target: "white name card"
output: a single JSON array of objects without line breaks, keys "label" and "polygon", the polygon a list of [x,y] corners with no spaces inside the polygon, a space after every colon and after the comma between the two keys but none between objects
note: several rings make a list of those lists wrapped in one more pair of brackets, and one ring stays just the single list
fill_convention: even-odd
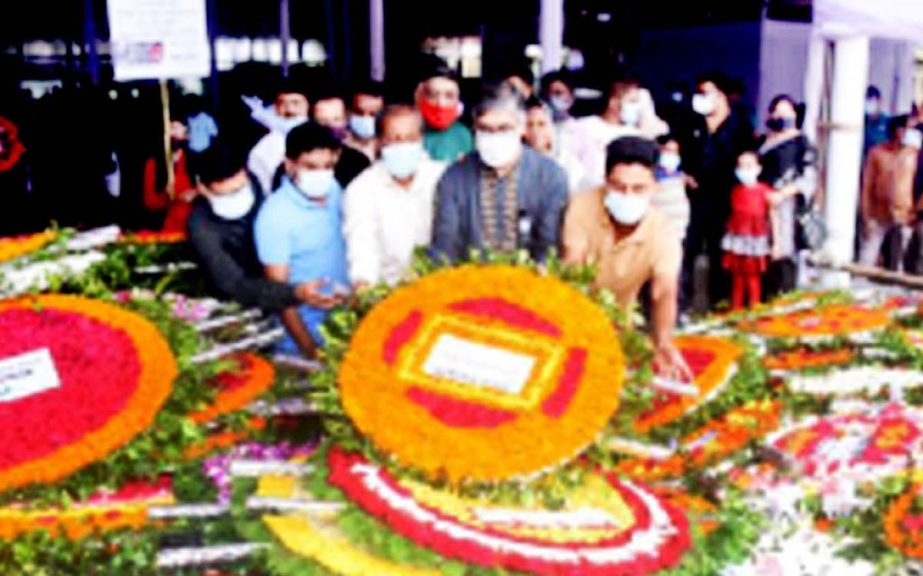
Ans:
[{"label": "white name card", "polygon": [[423,371],[430,376],[496,390],[515,395],[520,394],[528,381],[537,359],[532,356],[516,353],[463,339],[449,334],[443,334],[437,340],[423,366]]},{"label": "white name card", "polygon": [[44,348],[0,360],[0,402],[7,402],[38,394],[44,391],[60,387],[61,383],[50,352],[47,348]]}]

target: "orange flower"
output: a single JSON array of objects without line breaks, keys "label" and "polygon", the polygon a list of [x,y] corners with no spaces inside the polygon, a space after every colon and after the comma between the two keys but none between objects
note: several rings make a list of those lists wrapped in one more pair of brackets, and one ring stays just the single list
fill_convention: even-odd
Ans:
[{"label": "orange flower", "polygon": [[[915,484],[889,507],[885,514],[883,521],[886,543],[905,556],[919,560],[923,560],[923,531],[916,524],[923,522],[923,511],[916,503],[923,495],[923,484]],[[912,514],[915,514],[914,526],[909,526]]]},{"label": "orange flower", "polygon": [[46,231],[40,233],[24,236],[0,238],[0,262],[5,262],[28,254],[38,250],[55,239],[58,233],[51,231]]},{"label": "orange flower", "polygon": [[705,467],[729,457],[752,441],[758,439],[779,426],[782,406],[780,402],[763,400],[750,402],[744,406],[733,409],[724,415],[689,434],[681,440],[680,444],[685,452],[662,460],[649,460],[641,458],[634,458],[622,461],[617,466],[616,471],[631,478],[649,482],[681,475],[690,467]]},{"label": "orange flower", "polygon": [[[384,452],[393,455],[402,464],[456,482],[465,479],[493,481],[534,474],[574,456],[597,437],[617,407],[625,366],[617,333],[601,308],[566,283],[525,269],[508,266],[463,266],[430,275],[397,290],[372,310],[357,328],[339,372],[340,396],[345,410],[359,431]],[[526,368],[515,378],[508,373],[510,361]],[[474,365],[471,349],[480,353],[480,365]],[[489,381],[472,381],[487,372]]]},{"label": "orange flower", "polygon": [[248,429],[241,431],[225,431],[214,434],[206,438],[202,442],[189,447],[184,454],[184,458],[188,460],[195,460],[216,451],[228,448],[246,440],[250,439],[252,431],[256,431],[263,430],[266,426],[266,421],[260,417],[254,417],[248,420]]},{"label": "orange flower", "polygon": [[851,349],[843,349],[824,351],[817,351],[802,349],[786,352],[782,352],[764,359],[763,365],[767,370],[780,371],[798,371],[803,369],[847,364],[853,360],[855,355]]},{"label": "orange flower", "polygon": [[885,329],[890,323],[890,318],[886,310],[865,308],[857,306],[833,305],[818,309],[810,309],[777,316],[772,316],[744,322],[738,325],[741,330],[767,338],[816,338],[843,336]]},{"label": "orange flower", "polygon": [[736,361],[743,354],[743,350],[734,342],[723,338],[703,336],[682,336],[674,340],[677,346],[685,355],[704,354],[708,356],[708,361],[701,371],[695,370],[697,374],[693,384],[699,389],[699,395],[695,397],[681,396],[670,396],[666,402],[657,403],[652,410],[641,415],[633,424],[635,431],[643,434],[656,427],[670,423],[680,418],[704,402],[714,394],[719,386],[727,382]]},{"label": "orange flower", "polygon": [[123,235],[118,241],[128,244],[172,244],[184,242],[187,240],[186,234],[181,232],[140,231],[136,233]]},{"label": "orange flower", "polygon": [[272,364],[257,355],[250,353],[238,354],[235,358],[239,366],[238,370],[228,373],[219,375],[216,379],[221,390],[211,405],[190,415],[190,419],[197,424],[202,424],[213,420],[221,416],[243,409],[271,387],[275,378],[275,370]]},{"label": "orange flower", "polygon": [[125,399],[124,408],[98,428],[85,434],[79,441],[64,445],[48,454],[24,463],[0,470],[0,491],[36,483],[50,483],[61,479],[88,465],[104,458],[150,427],[162,405],[170,395],[173,381],[177,374],[177,365],[169,345],[155,326],[141,316],[110,304],[79,297],[59,295],[43,295],[0,302],[0,312],[15,309],[22,309],[38,314],[43,310],[59,310],[82,315],[125,333],[130,339],[137,354],[140,367],[137,385],[131,397]]}]

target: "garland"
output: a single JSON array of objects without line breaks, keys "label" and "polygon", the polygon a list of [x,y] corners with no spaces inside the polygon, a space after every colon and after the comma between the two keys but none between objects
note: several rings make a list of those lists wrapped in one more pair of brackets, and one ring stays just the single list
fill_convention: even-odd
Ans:
[{"label": "garland", "polygon": [[762,364],[766,369],[775,372],[797,372],[809,369],[813,369],[850,364],[855,359],[856,355],[854,351],[848,348],[843,348],[828,350],[819,350],[811,348],[799,348],[794,350],[779,352],[765,358]]},{"label": "garland", "polygon": [[798,311],[787,314],[744,321],[737,326],[739,330],[764,338],[806,341],[822,341],[845,336],[856,338],[882,330],[889,326],[891,320],[886,310],[872,309],[851,305],[833,305],[815,309]]},{"label": "garland", "polygon": [[[571,458],[594,440],[618,405],[624,367],[618,338],[604,312],[565,283],[523,269],[506,266],[466,266],[435,273],[397,290],[367,314],[355,332],[338,373],[339,393],[343,406],[356,428],[384,452],[393,455],[404,465],[455,483],[465,480],[494,481],[533,474]],[[518,362],[527,357],[532,363],[522,380],[469,384],[469,380],[491,376],[472,372],[451,357],[468,349],[481,353],[486,363],[490,354],[504,354]],[[534,442],[539,435],[546,441]]]},{"label": "garland", "polygon": [[885,542],[894,549],[906,557],[918,560],[923,560],[923,483],[913,484],[889,506],[884,516],[883,525]]},{"label": "garland", "polygon": [[118,241],[125,244],[175,244],[185,242],[187,238],[186,234],[181,232],[169,232],[151,231],[140,231],[122,235]]},{"label": "garland", "polygon": [[726,459],[779,426],[782,406],[780,402],[768,400],[752,401],[730,411],[721,417],[708,423],[681,439],[677,453],[665,459],[653,459],[641,454],[618,462],[615,469],[618,473],[633,479],[650,482],[680,476],[689,471],[703,468]]},{"label": "garland", "polygon": [[30,254],[39,250],[46,245],[54,241],[57,236],[57,232],[50,230],[30,235],[0,238],[0,263],[7,262],[26,255]]},{"label": "garland", "polygon": [[245,408],[260,396],[271,388],[275,380],[275,369],[271,363],[252,353],[244,353],[234,356],[231,360],[236,365],[236,369],[221,373],[214,380],[214,384],[219,391],[213,402],[207,407],[190,414],[190,419],[197,424],[201,424],[212,421],[223,415],[231,414]]},{"label": "garland", "polygon": [[[0,343],[3,357],[9,357],[45,346],[50,351],[63,384],[59,389],[1,406],[9,413],[5,420],[12,423],[1,430],[7,436],[0,444],[5,447],[0,463],[0,491],[32,484],[55,482],[100,459],[122,446],[151,425],[157,412],[170,394],[173,380],[178,372],[170,347],[154,326],[139,316],[105,303],[70,296],[39,296],[0,303],[0,332],[17,336]],[[44,431],[50,416],[59,434],[51,436]],[[98,414],[99,408],[108,402],[110,414]],[[88,401],[84,395],[91,390],[96,400]],[[99,345],[99,349],[84,344],[91,341]],[[90,382],[101,375],[103,381]]]}]

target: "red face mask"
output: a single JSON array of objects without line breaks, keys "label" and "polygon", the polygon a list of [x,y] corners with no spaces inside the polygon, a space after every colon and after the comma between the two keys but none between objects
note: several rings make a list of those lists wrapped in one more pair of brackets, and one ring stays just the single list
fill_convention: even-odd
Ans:
[{"label": "red face mask", "polygon": [[440,106],[434,105],[423,99],[419,104],[422,117],[427,125],[437,130],[445,130],[451,126],[458,118],[458,109],[456,105],[448,106]]}]

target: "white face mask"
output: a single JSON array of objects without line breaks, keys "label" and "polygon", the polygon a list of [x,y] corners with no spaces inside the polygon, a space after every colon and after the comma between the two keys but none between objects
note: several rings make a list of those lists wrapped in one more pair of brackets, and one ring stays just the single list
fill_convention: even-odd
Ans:
[{"label": "white face mask", "polygon": [[695,112],[701,115],[706,116],[710,115],[716,110],[716,104],[714,96],[701,94],[695,94],[692,99],[692,107]]},{"label": "white face mask", "polygon": [[481,131],[476,131],[475,145],[482,161],[488,166],[495,169],[511,166],[520,156],[522,149],[520,134],[514,130],[495,133],[489,133]]},{"label": "white face mask", "polygon": [[867,99],[865,105],[865,111],[866,115],[873,116],[877,116],[880,112],[880,102],[876,99]]},{"label": "white face mask", "polygon": [[737,168],[735,171],[735,175],[740,183],[746,186],[751,186],[757,183],[761,170],[758,168]]},{"label": "white face mask", "polygon": [[552,96],[550,99],[550,104],[554,111],[559,112],[567,112],[572,107],[573,103],[573,99],[569,97],[565,96]]},{"label": "white face mask", "polygon": [[302,169],[297,172],[295,185],[304,195],[311,199],[319,200],[325,198],[329,195],[331,189],[335,183],[334,171],[331,169]]},{"label": "white face mask", "polygon": [[604,201],[606,207],[613,219],[622,224],[630,226],[639,223],[648,211],[651,199],[650,193],[638,194],[627,194],[610,190],[606,194]]},{"label": "white face mask", "polygon": [[909,128],[905,130],[902,142],[904,146],[910,147],[918,150],[923,148],[923,133],[918,129],[911,129]]},{"label": "white face mask", "polygon": [[256,198],[252,187],[249,183],[235,192],[224,194],[220,194],[206,193],[205,195],[214,213],[221,218],[225,220],[237,220],[248,214],[255,202]]},{"label": "white face mask", "polygon": [[389,145],[382,147],[381,152],[382,161],[386,169],[394,178],[401,179],[408,178],[416,173],[420,163],[423,153],[423,147],[421,142],[403,142]]},{"label": "white face mask", "polygon": [[294,128],[304,123],[309,119],[305,116],[284,117],[276,116],[271,129],[286,134]]},{"label": "white face mask", "polygon": [[676,172],[681,163],[681,158],[679,154],[672,152],[664,152],[660,154],[659,161],[659,165],[665,172],[670,173]]},{"label": "white face mask", "polygon": [[620,119],[623,124],[630,126],[634,126],[639,125],[641,113],[641,105],[637,102],[622,102],[620,106]]}]

